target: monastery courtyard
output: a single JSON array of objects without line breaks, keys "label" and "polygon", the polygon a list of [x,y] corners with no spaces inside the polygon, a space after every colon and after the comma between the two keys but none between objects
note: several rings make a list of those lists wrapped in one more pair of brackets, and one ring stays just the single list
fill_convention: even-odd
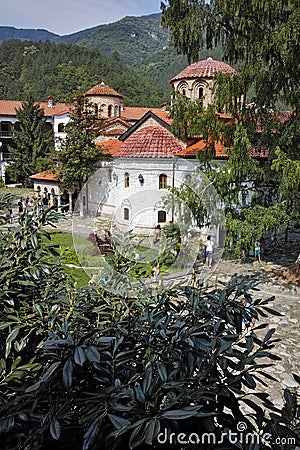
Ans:
[{"label": "monastery courtyard", "polygon": [[[222,287],[221,283],[228,282],[234,274],[246,276],[257,281],[258,291],[254,293],[254,298],[261,298],[266,299],[275,295],[275,300],[267,305],[281,314],[281,316],[260,317],[258,324],[268,323],[268,327],[257,332],[262,338],[269,328],[275,328],[274,339],[280,338],[272,352],[280,357],[282,361],[275,361],[273,366],[266,369],[277,381],[266,380],[268,387],[259,387],[262,391],[266,389],[274,403],[279,406],[282,404],[282,392],[285,387],[300,394],[300,390],[291,373],[300,374],[300,366],[299,330],[300,318],[300,282],[292,283],[283,279],[278,274],[284,268],[295,262],[300,252],[300,231],[290,235],[283,254],[282,249],[275,250],[271,255],[266,257],[261,263],[255,262],[250,258],[245,262],[237,262],[223,258],[209,270],[204,267],[201,275],[209,287]],[[87,235],[95,230],[95,226],[90,219],[75,220],[76,225],[73,231],[73,221],[71,217],[58,223],[58,228],[62,231],[82,235]],[[179,282],[191,282],[191,276],[185,277],[181,274],[177,274]]]}]

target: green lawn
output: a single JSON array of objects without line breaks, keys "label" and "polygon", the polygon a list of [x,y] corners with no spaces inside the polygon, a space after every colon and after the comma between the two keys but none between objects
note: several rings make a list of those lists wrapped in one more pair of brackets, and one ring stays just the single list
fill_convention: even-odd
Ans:
[{"label": "green lawn", "polygon": [[30,197],[31,197],[34,195],[36,195],[36,193],[33,189],[23,188],[18,188],[6,187],[2,187],[4,188],[0,188],[0,194],[12,194],[18,197],[24,196],[27,195]]},{"label": "green lawn", "polygon": [[[49,232],[49,229],[48,231],[51,236],[51,241],[45,240],[46,245],[55,245],[59,246],[60,260],[61,261],[77,283],[77,286],[80,287],[87,285],[90,278],[84,269],[75,267],[70,267],[70,265],[81,266],[79,259],[74,248],[73,236],[69,233],[65,233],[55,230]],[[88,245],[89,244],[86,238],[82,238],[82,244]]]}]

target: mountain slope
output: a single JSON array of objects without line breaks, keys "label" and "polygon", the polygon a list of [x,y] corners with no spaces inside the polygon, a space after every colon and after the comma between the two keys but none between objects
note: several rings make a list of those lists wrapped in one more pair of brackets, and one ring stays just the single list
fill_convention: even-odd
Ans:
[{"label": "mountain slope", "polygon": [[[114,70],[110,69],[102,76],[100,81],[104,81],[126,97],[127,105],[132,104],[149,106],[147,102],[158,105],[170,99],[170,89],[169,80],[188,65],[187,58],[178,54],[169,44],[170,35],[168,30],[164,29],[161,24],[161,13],[138,17],[128,16],[114,23],[98,26],[65,36],[59,36],[52,33],[44,34],[44,30],[26,30],[29,35],[40,41],[46,40],[61,44],[75,44],[82,49],[86,48],[112,58]],[[135,87],[133,77],[138,76],[143,77],[145,85],[153,85],[153,94],[147,99],[143,93],[144,89],[140,87]],[[218,49],[213,51],[202,50],[198,59],[204,59],[210,56],[216,59],[221,59],[222,52]],[[8,27],[0,27],[0,42],[6,37],[10,36]],[[130,81],[127,86],[124,80],[120,82],[119,79],[123,77],[125,65],[129,70],[128,75]],[[113,72],[120,71],[116,62],[122,63],[121,74]],[[95,79],[99,82],[99,78],[95,75]],[[26,35],[21,34],[20,40]],[[47,71],[45,76],[50,77]],[[16,33],[14,28],[11,32]]]},{"label": "mountain slope", "polygon": [[50,40],[48,41],[55,41],[60,38],[60,36],[43,29],[20,29],[10,26],[0,26],[0,44],[6,41],[14,39],[27,40],[33,41],[33,42]]},{"label": "mountain slope", "polygon": [[55,101],[67,102],[79,92],[85,92],[93,86],[102,82],[109,85],[123,95],[125,105],[132,106],[158,107],[165,101],[169,99],[169,93],[166,100],[163,92],[148,80],[138,75],[134,70],[130,70],[116,57],[109,58],[95,50],[85,48],[70,44],[59,44],[48,42],[39,42],[12,40],[3,43],[0,47],[0,99],[25,99],[32,92],[36,101],[46,101],[48,96],[52,95]]}]

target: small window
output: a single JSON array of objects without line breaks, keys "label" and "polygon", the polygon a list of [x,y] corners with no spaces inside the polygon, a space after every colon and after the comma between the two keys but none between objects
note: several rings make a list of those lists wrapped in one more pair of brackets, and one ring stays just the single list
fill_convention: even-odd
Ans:
[{"label": "small window", "polygon": [[127,188],[129,187],[129,174],[127,171],[125,174],[124,185],[124,187]]},{"label": "small window", "polygon": [[113,109],[112,105],[109,105],[108,108],[108,117],[111,117],[112,115],[112,109]]},{"label": "small window", "polygon": [[167,185],[167,175],[165,174],[160,174],[159,177],[159,189],[166,189]]},{"label": "small window", "polygon": [[199,99],[202,99],[204,94],[203,88],[201,86],[199,89]]},{"label": "small window", "polygon": [[65,128],[65,124],[63,123],[59,123],[58,126],[58,132],[64,132]]},{"label": "small window", "polygon": [[166,212],[163,210],[159,210],[158,213],[158,223],[165,223],[166,221]]},{"label": "small window", "polygon": [[124,220],[129,220],[129,209],[128,208],[124,208]]},{"label": "small window", "polygon": [[185,96],[186,96],[186,90],[184,89],[182,89],[182,95]]}]

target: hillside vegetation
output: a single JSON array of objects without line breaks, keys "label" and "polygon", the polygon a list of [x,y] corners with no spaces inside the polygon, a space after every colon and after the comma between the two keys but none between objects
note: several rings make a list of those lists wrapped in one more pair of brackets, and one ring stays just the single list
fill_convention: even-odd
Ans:
[{"label": "hillside vegetation", "polygon": [[[69,35],[61,36],[42,30],[21,30],[11,27],[0,27],[0,64],[0,99],[23,99],[30,88],[39,101],[45,100],[48,95],[52,94],[57,101],[64,101],[77,90],[85,90],[102,81],[123,94],[125,105],[157,107],[162,103],[170,99],[170,79],[188,65],[187,57],[178,54],[169,44],[170,32],[161,26],[161,14],[153,14],[148,16],[136,17],[128,16],[114,23],[98,26]],[[217,49],[212,51],[202,50],[199,59],[203,59],[211,56],[216,59],[221,59],[221,51]]]},{"label": "hillside vegetation", "polygon": [[117,56],[109,58],[98,51],[70,44],[56,44],[49,41],[39,42],[14,40],[4,42],[0,47],[0,99],[25,99],[30,92],[37,101],[46,101],[48,96],[52,95],[55,101],[65,102],[72,98],[76,92],[84,92],[102,81],[115,89],[124,96],[124,104],[128,106],[132,105],[152,107],[157,107],[164,101],[168,100],[169,96],[161,89],[131,69],[127,68]]}]

